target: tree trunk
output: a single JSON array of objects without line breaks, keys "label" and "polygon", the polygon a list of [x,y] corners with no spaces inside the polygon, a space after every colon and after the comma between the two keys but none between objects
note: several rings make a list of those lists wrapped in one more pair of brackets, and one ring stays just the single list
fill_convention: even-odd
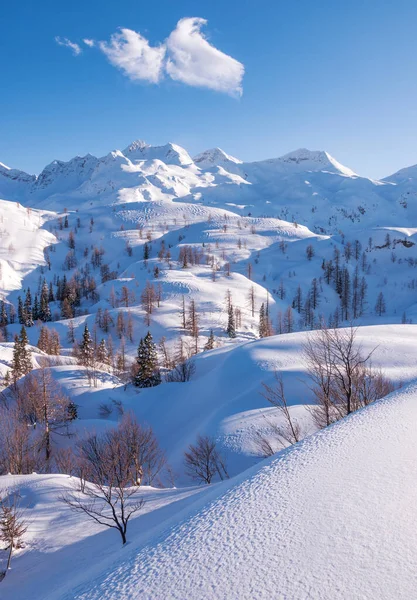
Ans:
[{"label": "tree trunk", "polygon": [[10,548],[8,556],[7,564],[6,569],[6,573],[10,568],[11,561],[13,549],[13,539],[10,544]]}]

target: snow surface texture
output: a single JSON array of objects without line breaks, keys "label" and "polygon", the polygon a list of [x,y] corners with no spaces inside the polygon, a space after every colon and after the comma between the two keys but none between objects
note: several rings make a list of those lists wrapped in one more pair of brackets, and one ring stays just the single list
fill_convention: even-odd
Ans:
[{"label": "snow surface texture", "polygon": [[414,598],[417,587],[417,540],[416,536],[417,470],[415,438],[417,422],[417,384],[406,389],[309,438],[216,490],[212,498],[153,544],[136,553],[96,581],[71,592],[71,597],[87,600],[120,598],[189,599],[289,598],[293,600],[318,599],[371,598],[385,600]]},{"label": "snow surface texture", "polygon": [[231,483],[217,489],[218,496],[205,504],[154,544],[145,548],[97,581],[73,592],[73,597],[88,600],[117,598],[226,599],[252,598],[331,599],[351,598],[408,599],[415,597],[417,586],[417,540],[416,536],[417,470],[415,438],[417,422],[417,385],[413,384],[405,390],[358,413],[269,460]]}]

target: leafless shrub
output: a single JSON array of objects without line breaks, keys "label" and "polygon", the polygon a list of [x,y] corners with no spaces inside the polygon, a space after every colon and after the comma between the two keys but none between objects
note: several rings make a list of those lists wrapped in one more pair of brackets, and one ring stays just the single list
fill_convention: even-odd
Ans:
[{"label": "leafless shrub", "polygon": [[18,410],[15,406],[9,408],[5,405],[0,405],[0,475],[9,473],[16,474],[23,474],[30,473],[38,467],[38,462],[39,458],[32,439],[31,430],[26,423],[20,418]]},{"label": "leafless shrub", "polygon": [[304,346],[303,352],[309,378],[308,385],[313,394],[315,405],[309,409],[317,426],[322,428],[365,406],[387,395],[395,389],[394,384],[384,376],[380,370],[375,370],[370,363],[370,359],[375,349],[365,354],[356,339],[357,329],[352,326],[346,329],[329,329],[325,327],[311,335]]},{"label": "leafless shrub", "polygon": [[124,414],[124,409],[123,404],[121,400],[117,400],[113,399],[112,401],[113,405],[114,406],[119,417],[122,417]]},{"label": "leafless shrub", "polygon": [[196,369],[194,361],[189,359],[179,363],[174,369],[173,369],[165,375],[166,382],[185,382],[189,381],[195,372]]},{"label": "leafless shrub", "polygon": [[24,519],[23,511],[20,506],[20,496],[18,492],[8,492],[5,498],[0,498],[0,541],[5,544],[5,548],[8,553],[7,562],[5,571],[0,572],[0,581],[4,579],[10,566],[13,552],[14,549],[18,549],[23,547],[23,542],[22,537],[27,530],[27,526]]},{"label": "leafless shrub", "polygon": [[253,441],[255,448],[260,457],[266,458],[275,454],[275,450],[271,444],[268,435],[260,431],[256,431],[255,436]]},{"label": "leafless shrub", "polygon": [[109,418],[113,411],[113,406],[109,403],[101,403],[99,407],[99,414],[100,418],[106,419]]},{"label": "leafless shrub", "polygon": [[77,459],[72,448],[59,448],[54,455],[54,465],[56,469],[59,473],[70,475],[74,475],[76,472]]},{"label": "leafless shrub", "polygon": [[263,390],[260,394],[271,404],[275,407],[284,418],[284,422],[282,426],[274,426],[277,434],[290,444],[296,443],[301,440],[302,434],[300,425],[292,418],[285,392],[283,380],[281,374],[275,372],[274,376],[275,382],[272,386],[262,382]]},{"label": "leafless shrub", "polygon": [[227,471],[225,461],[219,450],[217,449],[215,440],[207,436],[198,435],[196,445],[190,444],[188,450],[184,454],[184,461],[187,475],[201,483],[210,484],[217,473],[221,480],[229,477]]}]

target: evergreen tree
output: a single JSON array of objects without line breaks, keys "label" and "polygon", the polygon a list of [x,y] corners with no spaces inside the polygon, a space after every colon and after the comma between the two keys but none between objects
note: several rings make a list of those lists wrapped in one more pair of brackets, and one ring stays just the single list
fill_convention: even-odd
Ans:
[{"label": "evergreen tree", "polygon": [[234,313],[233,306],[232,304],[229,305],[228,316],[228,320],[227,329],[226,331],[229,338],[236,338],[235,319]]},{"label": "evergreen tree", "polygon": [[319,290],[319,286],[316,278],[315,277],[312,281],[311,289],[310,292],[310,296],[311,306],[313,310],[316,310],[318,306],[319,302],[320,293]]},{"label": "evergreen tree", "polygon": [[94,365],[94,344],[89,331],[87,323],[84,329],[82,341],[79,348],[79,358],[80,364],[88,368]]},{"label": "evergreen tree", "polygon": [[17,311],[19,324],[21,324],[23,325],[25,321],[24,309],[23,304],[21,297],[20,295],[18,298],[18,309]]},{"label": "evergreen tree", "polygon": [[259,336],[262,338],[267,336],[267,328],[266,319],[267,319],[265,311],[265,307],[264,303],[262,303],[260,308],[259,315]]},{"label": "evergreen tree", "polygon": [[211,328],[209,337],[207,341],[207,342],[204,347],[204,350],[210,350],[214,349],[215,344],[215,340],[213,332],[213,331]]},{"label": "evergreen tree", "polygon": [[144,339],[141,339],[138,347],[137,360],[137,369],[133,381],[134,385],[144,388],[153,387],[161,383],[161,377],[158,362],[157,351],[156,346],[153,341],[151,333],[148,331]]},{"label": "evergreen tree", "polygon": [[44,280],[41,292],[40,301],[39,313],[39,317],[42,321],[46,322],[52,320],[50,307],[49,306],[49,289],[47,284],[45,280]]},{"label": "evergreen tree", "polygon": [[67,408],[68,420],[72,421],[78,418],[78,408],[76,404],[72,401],[70,401]]},{"label": "evergreen tree", "polygon": [[302,300],[302,291],[301,286],[298,286],[296,295],[293,300],[292,307],[296,309],[298,313],[301,313],[303,304]]},{"label": "evergreen tree", "polygon": [[49,332],[47,328],[47,327],[42,326],[41,328],[37,345],[40,350],[47,353],[49,348]]},{"label": "evergreen tree", "polygon": [[380,292],[377,298],[376,304],[375,307],[375,311],[378,316],[382,316],[386,311],[386,306],[384,296],[382,292]]},{"label": "evergreen tree", "polygon": [[31,295],[30,288],[28,288],[25,299],[24,306],[24,323],[23,323],[26,327],[30,327],[33,326],[32,305],[32,300]]},{"label": "evergreen tree", "polygon": [[21,376],[28,374],[32,369],[32,364],[30,351],[27,347],[28,341],[26,330],[24,326],[22,325],[20,336],[15,335],[14,344],[12,366],[12,377],[15,384]]},{"label": "evergreen tree", "polygon": [[39,318],[39,306],[38,297],[39,296],[35,295],[32,312],[32,315],[33,321],[37,321]]},{"label": "evergreen tree", "polygon": [[48,301],[50,302],[54,302],[55,300],[53,288],[52,282],[50,282],[49,286],[49,290]]},{"label": "evergreen tree", "polygon": [[150,256],[149,245],[146,243],[145,242],[143,249],[143,257],[144,261],[146,261],[148,260]]},{"label": "evergreen tree", "polygon": [[110,361],[109,360],[109,354],[108,349],[106,343],[104,339],[102,339],[99,344],[97,348],[97,361],[100,363],[108,365]]},{"label": "evergreen tree", "polygon": [[8,318],[5,301],[1,300],[0,303],[0,327],[2,327],[2,328],[7,326],[9,321]]}]

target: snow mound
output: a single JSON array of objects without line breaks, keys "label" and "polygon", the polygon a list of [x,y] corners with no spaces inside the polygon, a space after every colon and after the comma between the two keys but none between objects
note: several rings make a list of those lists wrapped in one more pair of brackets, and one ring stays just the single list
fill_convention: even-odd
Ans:
[{"label": "snow mound", "polygon": [[417,383],[286,450],[233,480],[216,488],[176,526],[93,581],[64,597],[93,600],[118,599],[249,599],[292,598],[290,600],[362,598],[380,600],[416,598],[417,515],[417,466],[415,446],[415,434],[417,423]]}]

